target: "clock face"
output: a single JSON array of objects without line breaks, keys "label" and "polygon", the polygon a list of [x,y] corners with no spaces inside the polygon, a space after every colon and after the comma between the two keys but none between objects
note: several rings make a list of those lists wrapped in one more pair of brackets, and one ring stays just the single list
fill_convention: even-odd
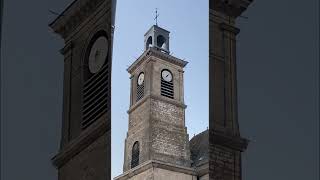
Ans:
[{"label": "clock face", "polygon": [[101,69],[105,62],[107,58],[108,50],[108,42],[106,38],[107,37],[101,36],[95,41],[90,50],[89,58],[88,61],[89,69],[91,73],[96,73]]},{"label": "clock face", "polygon": [[162,77],[165,81],[170,82],[172,81],[172,73],[171,72],[167,70],[163,70],[161,74]]},{"label": "clock face", "polygon": [[142,85],[144,81],[144,73],[140,73],[138,77],[138,85]]}]

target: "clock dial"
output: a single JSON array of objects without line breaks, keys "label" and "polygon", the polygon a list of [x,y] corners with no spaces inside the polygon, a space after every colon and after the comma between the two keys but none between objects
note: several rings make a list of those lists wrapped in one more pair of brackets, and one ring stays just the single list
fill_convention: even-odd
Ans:
[{"label": "clock dial", "polygon": [[163,70],[162,73],[162,77],[165,81],[170,82],[172,81],[172,73],[171,72],[167,70]]},{"label": "clock dial", "polygon": [[95,41],[90,50],[89,58],[88,63],[90,72],[92,73],[96,73],[101,69],[105,62],[107,58],[108,50],[108,42],[106,38],[107,37],[101,36]]},{"label": "clock dial", "polygon": [[144,81],[144,73],[140,73],[138,77],[138,85],[142,85]]}]

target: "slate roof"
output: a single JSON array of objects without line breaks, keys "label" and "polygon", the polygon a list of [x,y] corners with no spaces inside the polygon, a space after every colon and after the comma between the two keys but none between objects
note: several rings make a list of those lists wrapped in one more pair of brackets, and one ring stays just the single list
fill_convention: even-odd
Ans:
[{"label": "slate roof", "polygon": [[196,167],[208,162],[209,158],[208,154],[209,142],[209,131],[207,130],[204,131],[198,134],[191,139],[189,143],[190,145],[191,157],[192,162],[193,160],[192,166],[195,167]]}]

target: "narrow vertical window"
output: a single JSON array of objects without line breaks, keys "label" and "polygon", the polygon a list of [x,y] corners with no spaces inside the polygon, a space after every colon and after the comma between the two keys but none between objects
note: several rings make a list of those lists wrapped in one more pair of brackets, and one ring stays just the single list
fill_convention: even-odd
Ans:
[{"label": "narrow vertical window", "polygon": [[140,142],[136,141],[133,146],[132,149],[132,155],[131,164],[131,168],[132,168],[136,167],[139,163],[139,143]]}]

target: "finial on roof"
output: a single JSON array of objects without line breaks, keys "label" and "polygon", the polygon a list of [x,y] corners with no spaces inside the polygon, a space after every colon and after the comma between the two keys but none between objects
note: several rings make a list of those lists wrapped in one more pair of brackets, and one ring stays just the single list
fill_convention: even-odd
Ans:
[{"label": "finial on roof", "polygon": [[157,7],[155,13],[155,18],[154,19],[156,22],[156,26],[158,26],[158,19],[159,15],[157,9]]}]

